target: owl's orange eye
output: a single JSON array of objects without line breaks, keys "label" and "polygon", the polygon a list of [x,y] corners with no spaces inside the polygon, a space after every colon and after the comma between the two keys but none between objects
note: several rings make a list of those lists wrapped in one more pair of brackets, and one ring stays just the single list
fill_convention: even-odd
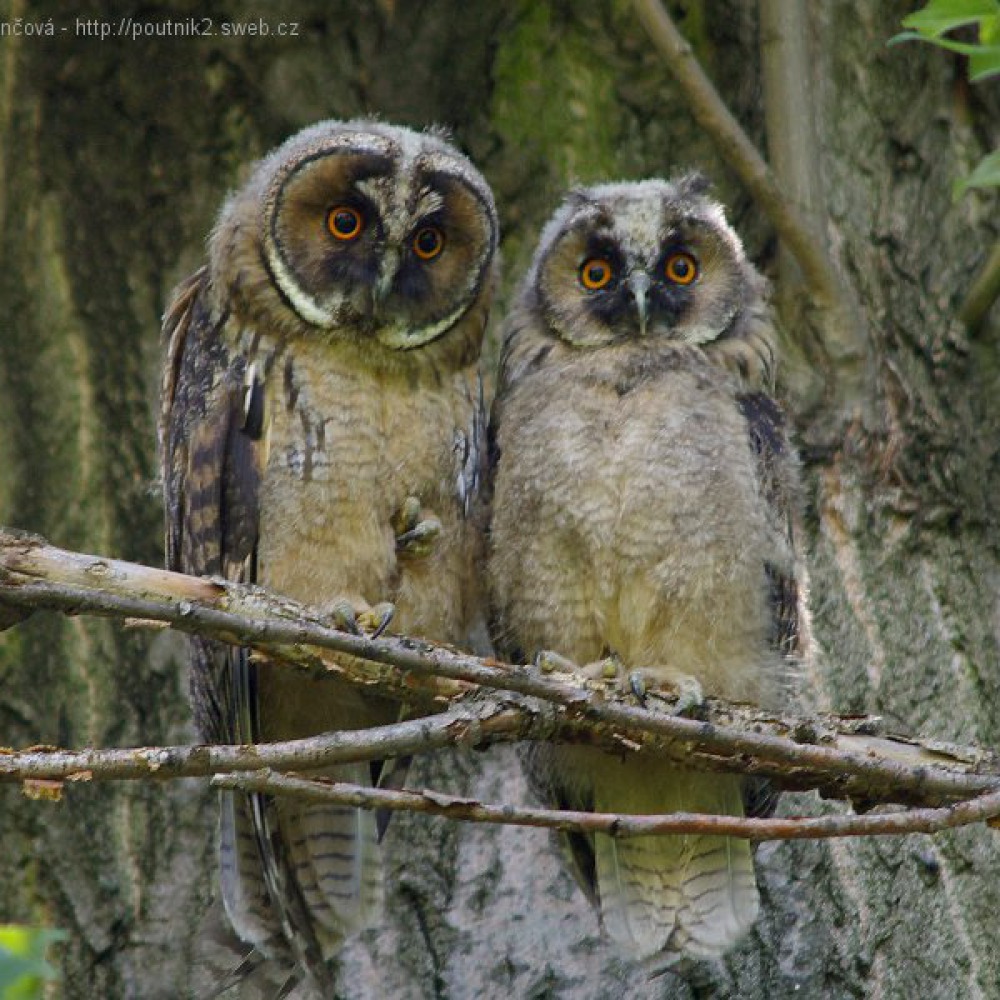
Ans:
[{"label": "owl's orange eye", "polygon": [[350,241],[356,239],[362,231],[364,222],[361,212],[352,206],[334,206],[327,215],[327,227],[334,238],[343,241]]},{"label": "owl's orange eye", "polygon": [[679,285],[690,285],[698,275],[698,266],[694,257],[687,253],[677,252],[668,257],[664,266],[664,271],[668,280]]},{"label": "owl's orange eye", "polygon": [[595,258],[585,261],[580,270],[580,281],[586,289],[593,291],[600,290],[609,284],[613,276],[613,269],[611,263],[607,260],[599,258]]},{"label": "owl's orange eye", "polygon": [[412,246],[417,257],[425,261],[432,260],[442,252],[444,245],[444,235],[438,227],[428,226],[419,230],[414,236]]}]

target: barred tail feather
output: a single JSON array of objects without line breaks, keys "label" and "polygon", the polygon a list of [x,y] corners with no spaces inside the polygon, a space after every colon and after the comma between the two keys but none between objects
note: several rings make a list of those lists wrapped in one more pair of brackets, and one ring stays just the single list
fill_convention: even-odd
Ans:
[{"label": "barred tail feather", "polygon": [[241,794],[223,791],[220,796],[219,837],[220,871],[220,885],[223,902],[229,920],[241,940],[251,943],[265,954],[271,954],[275,949],[282,950],[280,934],[265,881],[262,877],[258,844],[246,797]]},{"label": "barred tail feather", "polygon": [[[596,875],[603,923],[609,936],[638,958],[648,958],[661,952],[684,953],[697,958],[720,957],[748,931],[757,917],[759,905],[750,843],[742,839],[712,836],[670,836],[615,839],[599,834],[595,839]],[[743,815],[740,777],[712,776],[659,767],[653,775],[648,766],[634,767],[611,782],[607,772],[595,777],[593,806],[597,811],[648,813],[690,812]]]},{"label": "barred tail feather", "polygon": [[[382,907],[383,883],[376,819],[372,813],[349,807],[297,801],[289,798],[278,801],[279,829],[287,846],[289,862],[308,908],[325,954],[329,956],[345,936],[370,924]],[[358,784],[371,783],[367,764],[354,764],[324,771],[325,776]]]},{"label": "barred tail feather", "polygon": [[[322,995],[332,994],[333,985],[325,964],[347,935],[373,923],[381,912],[383,889],[382,870],[375,815],[353,808],[259,796],[256,802],[244,794],[223,792],[220,801],[220,886],[226,913],[239,939],[252,944],[276,971],[296,969],[289,981],[289,989],[305,976]],[[323,770],[327,777],[362,784],[371,782],[366,763]],[[264,843],[271,845],[265,862],[261,850]],[[222,989],[230,989],[234,981],[227,980]]]}]

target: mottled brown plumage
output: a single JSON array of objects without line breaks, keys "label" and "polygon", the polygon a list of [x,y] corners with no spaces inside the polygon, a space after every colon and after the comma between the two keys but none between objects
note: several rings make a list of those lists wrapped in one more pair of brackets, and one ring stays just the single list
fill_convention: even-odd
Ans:
[{"label": "mottled brown plumage", "polygon": [[[790,528],[797,469],[780,410],[770,395],[774,345],[762,280],[747,261],[741,244],[698,178],[601,186],[572,193],[549,223],[508,320],[492,428],[495,474],[489,564],[494,639],[501,651],[520,660],[551,649],[583,666],[614,657],[623,677],[679,687],[691,698],[708,695],[767,704],[779,701],[801,640],[799,577]],[[626,838],[567,836],[574,873],[599,911],[609,936],[634,956],[668,962],[680,955],[718,957],[747,931],[757,915],[758,898],[749,843],[720,837]],[[530,779],[542,797],[561,806],[611,812],[661,813],[679,811],[743,814],[746,789],[738,776],[704,775],[663,762],[610,755],[584,747],[539,745],[525,755]]]},{"label": "mottled brown plumage", "polygon": [[[484,420],[477,362],[494,280],[497,225],[489,187],[469,162],[441,138],[372,122],[325,122],[294,136],[259,164],[246,184],[227,200],[211,237],[208,264],[181,285],[168,308],[161,430],[167,519],[167,563],[175,569],[257,583],[350,620],[350,612],[384,618],[383,602],[394,604],[393,630],[462,645],[478,627],[481,536],[471,516],[480,479]],[[377,918],[382,886],[375,821],[369,813],[256,796],[223,795],[220,830],[222,896],[236,932],[270,958],[294,963],[320,993],[331,989],[325,962],[345,935]],[[337,683],[250,664],[244,651],[194,642],[191,690],[196,721],[206,741],[253,742],[390,723],[399,707]],[[343,780],[371,781],[367,764],[328,769]]]}]

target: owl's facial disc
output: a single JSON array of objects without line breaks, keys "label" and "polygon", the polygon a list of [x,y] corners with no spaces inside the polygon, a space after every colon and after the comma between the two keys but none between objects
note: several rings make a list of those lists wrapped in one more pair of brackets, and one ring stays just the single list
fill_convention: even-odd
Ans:
[{"label": "owl's facial disc", "polygon": [[647,182],[636,185],[612,185],[573,194],[550,225],[552,235],[537,260],[535,277],[540,302],[552,331],[566,342],[581,347],[600,347],[630,340],[663,339],[699,346],[724,335],[745,295],[744,262],[737,244],[713,202],[680,199],[676,188],[664,182]]},{"label": "owl's facial disc", "polygon": [[388,348],[404,350],[422,346],[445,334],[472,305],[492,259],[496,242],[495,212],[484,182],[478,187],[472,169],[458,155],[409,132],[397,144],[382,136],[353,134],[350,146],[340,141],[303,158],[278,182],[265,231],[265,260],[284,299],[302,320],[331,334],[374,339]]},{"label": "owl's facial disc", "polygon": [[[680,323],[691,306],[698,274],[698,264],[690,252],[638,253],[625,242],[591,234],[581,240],[570,238],[564,246],[557,246],[541,270],[541,289],[546,310],[554,329],[566,340],[578,346],[597,346],[646,337],[674,337]],[[675,258],[676,270],[669,270],[667,261]],[[574,277],[568,285],[565,276],[567,272]]]}]

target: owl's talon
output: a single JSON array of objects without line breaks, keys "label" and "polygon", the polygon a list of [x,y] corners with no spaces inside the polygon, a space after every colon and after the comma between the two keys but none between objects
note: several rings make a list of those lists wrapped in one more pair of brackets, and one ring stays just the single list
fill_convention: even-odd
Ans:
[{"label": "owl's talon", "polygon": [[646,701],[647,688],[645,679],[641,670],[634,670],[629,673],[628,678],[629,688],[631,692],[640,704],[644,706]]},{"label": "owl's talon", "polygon": [[382,602],[358,614],[358,623],[362,628],[370,633],[369,637],[374,639],[381,636],[392,620],[395,614],[395,606],[389,602]]},{"label": "owl's talon", "polygon": [[562,655],[551,650],[541,650],[536,653],[534,664],[542,673],[580,673],[580,667],[575,663]]},{"label": "owl's talon", "polygon": [[409,495],[405,500],[393,519],[393,524],[398,536],[408,532],[415,528],[420,519],[421,509],[420,500],[415,496]]},{"label": "owl's talon", "polygon": [[676,678],[670,686],[677,692],[677,700],[673,709],[673,714],[678,716],[690,714],[694,710],[699,708],[704,704],[705,698],[700,682],[692,676],[682,676]]},{"label": "owl's talon", "polygon": [[419,557],[428,556],[442,530],[441,521],[431,513],[424,511],[419,498],[411,495],[406,497],[402,505],[392,518],[392,525],[396,535],[396,553]]},{"label": "owl's talon", "polygon": [[599,660],[590,662],[580,667],[575,667],[576,671],[590,680],[597,681],[613,681],[619,679],[622,675],[623,668],[620,660],[614,653]]},{"label": "owl's talon", "polygon": [[341,631],[347,632],[356,635],[362,635],[354,605],[348,599],[340,599],[332,603],[327,610],[327,614],[334,627]]},{"label": "owl's talon", "polygon": [[628,675],[628,685],[631,692],[644,707],[648,696],[660,692],[674,699],[670,708],[671,714],[679,716],[691,714],[704,704],[705,698],[701,684],[694,676],[672,672],[666,674],[647,668],[632,670]]},{"label": "owl's talon", "polygon": [[397,552],[422,557],[429,555],[442,530],[441,522],[437,518],[429,517],[419,522],[411,529],[397,536],[396,541]]}]

